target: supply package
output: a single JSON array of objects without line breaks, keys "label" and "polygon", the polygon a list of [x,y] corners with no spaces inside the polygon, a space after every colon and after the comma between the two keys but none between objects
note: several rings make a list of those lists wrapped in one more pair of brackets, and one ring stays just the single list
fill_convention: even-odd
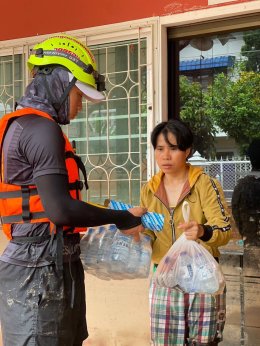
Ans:
[{"label": "supply package", "polygon": [[[203,293],[218,294],[223,292],[225,285],[225,281],[224,276],[219,265],[212,255],[198,242],[193,240],[187,240],[185,235],[183,233],[172,246],[160,262],[154,276],[154,282],[162,287],[173,288],[175,287],[187,293]],[[185,221],[189,221],[189,206],[187,202],[184,202],[183,207],[183,216]]]},{"label": "supply package", "polygon": [[146,235],[140,234],[140,241],[136,241],[133,236],[125,235],[117,229],[115,225],[105,225],[93,228],[89,228],[87,232],[80,242],[81,252],[81,258],[85,271],[96,276],[101,279],[107,280],[114,279],[125,279],[146,278],[149,276],[151,263],[151,255],[152,251],[150,243],[150,237]]}]

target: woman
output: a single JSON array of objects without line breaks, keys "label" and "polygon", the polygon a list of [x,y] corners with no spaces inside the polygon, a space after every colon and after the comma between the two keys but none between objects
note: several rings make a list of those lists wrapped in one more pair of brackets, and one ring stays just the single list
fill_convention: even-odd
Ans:
[{"label": "woman", "polygon": [[[212,178],[203,172],[202,168],[192,166],[186,162],[191,153],[193,140],[193,134],[186,124],[180,120],[170,120],[166,122],[162,122],[155,127],[151,135],[151,141],[155,151],[155,159],[160,171],[152,177],[150,181],[143,186],[141,193],[141,205],[148,208],[148,210],[164,214],[165,220],[162,232],[144,231],[151,236],[153,250],[152,257],[155,268],[176,240],[184,232],[187,239],[198,241],[212,254],[217,261],[220,255],[218,247],[227,244],[231,236],[230,218],[224,197],[223,191],[218,181]],[[150,293],[151,323],[152,340],[155,345],[177,345],[192,344],[215,345],[222,340],[222,331],[224,326],[225,312],[225,294],[219,295],[216,299],[209,295],[210,302],[216,304],[212,310],[218,309],[218,321],[208,321],[211,311],[204,314],[204,324],[197,307],[197,317],[191,317],[191,299],[195,299],[201,308],[201,302],[198,302],[199,296],[185,294],[175,289],[165,288],[156,288],[152,283]],[[184,222],[182,214],[182,205],[185,200],[190,204],[190,222]],[[208,326],[208,335],[214,331],[214,336],[205,337],[205,326]],[[199,320],[197,324],[193,324],[194,318]],[[199,326],[202,321],[204,329]],[[203,329],[203,333],[199,332]]]}]

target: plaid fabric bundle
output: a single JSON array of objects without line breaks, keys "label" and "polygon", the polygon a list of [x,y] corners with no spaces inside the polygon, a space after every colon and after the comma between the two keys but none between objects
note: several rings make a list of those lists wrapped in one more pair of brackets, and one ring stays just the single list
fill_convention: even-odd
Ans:
[{"label": "plaid fabric bundle", "polygon": [[151,338],[154,346],[173,346],[194,345],[198,346],[203,345],[210,345],[212,341],[217,342],[222,341],[222,333],[224,328],[226,311],[226,292],[218,295],[191,293],[184,293],[175,288],[168,288],[160,286],[152,282],[149,295],[150,305],[151,331]]}]

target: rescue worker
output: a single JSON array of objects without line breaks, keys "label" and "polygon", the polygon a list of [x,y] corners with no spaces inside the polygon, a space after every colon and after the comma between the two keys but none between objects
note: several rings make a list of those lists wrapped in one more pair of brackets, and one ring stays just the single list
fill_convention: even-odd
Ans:
[{"label": "rescue worker", "polygon": [[88,336],[86,323],[84,273],[79,257],[80,251],[79,243],[81,227],[96,226],[104,224],[115,224],[124,233],[136,236],[143,230],[140,217],[146,210],[140,207],[133,208],[128,211],[115,211],[93,205],[80,200],[80,192],[82,185],[79,176],[79,168],[83,170],[83,176],[87,187],[86,175],[83,164],[75,154],[71,145],[59,126],[68,124],[82,108],[82,97],[97,103],[105,98],[102,92],[105,88],[104,77],[98,73],[94,57],[89,49],[75,38],[62,34],[48,38],[34,47],[29,58],[28,65],[34,77],[26,89],[25,94],[17,103],[16,111],[3,117],[0,122],[1,170],[0,195],[0,210],[3,230],[10,241],[0,258],[0,312],[3,346],[14,346],[36,345],[45,346],[79,346]]}]

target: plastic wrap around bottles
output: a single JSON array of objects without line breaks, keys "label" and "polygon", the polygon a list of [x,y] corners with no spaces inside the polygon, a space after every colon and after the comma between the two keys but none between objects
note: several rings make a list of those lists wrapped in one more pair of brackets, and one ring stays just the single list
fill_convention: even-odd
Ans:
[{"label": "plastic wrap around bottles", "polygon": [[149,275],[151,263],[151,255],[152,251],[151,246],[151,240],[149,236],[140,234],[140,241],[136,241],[132,236],[125,235],[117,229],[115,225],[106,225],[93,228],[89,228],[80,243],[81,251],[81,255],[80,255],[83,265],[85,271],[101,279],[106,280],[115,279],[120,280],[124,279],[147,278]]},{"label": "plastic wrap around bottles", "polygon": [[[164,222],[164,215],[158,213],[152,212],[146,212],[145,214],[141,216],[141,220],[142,224],[144,227],[154,231],[160,232],[163,228]],[[134,207],[132,205],[123,203],[119,201],[111,200],[109,204],[109,208],[111,209],[118,210],[127,210]]]}]

